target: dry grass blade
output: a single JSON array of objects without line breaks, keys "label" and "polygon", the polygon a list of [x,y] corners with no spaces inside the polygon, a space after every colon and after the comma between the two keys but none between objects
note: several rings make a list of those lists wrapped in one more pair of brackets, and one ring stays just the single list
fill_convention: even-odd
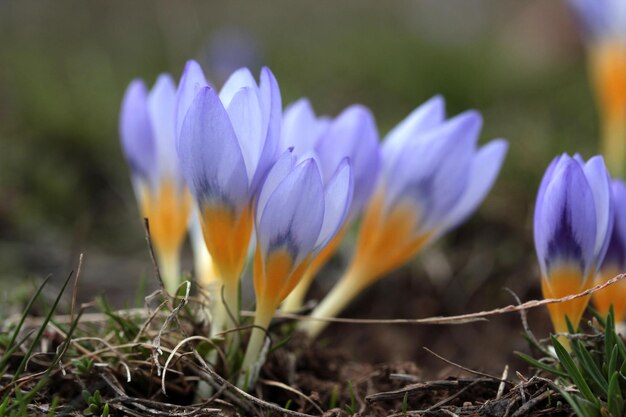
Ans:
[{"label": "dry grass blade", "polygon": [[[509,313],[522,311],[552,304],[567,302],[579,298],[587,296],[595,292],[603,289],[625,278],[626,274],[620,274],[603,283],[595,286],[582,292],[559,298],[551,298],[540,300],[531,300],[521,304],[515,305],[509,305],[504,307],[483,311],[461,315],[449,316],[440,316],[418,319],[358,319],[323,317],[316,317],[287,313],[276,313],[276,317],[293,319],[298,320],[314,320],[335,323],[358,324],[363,325],[386,324],[435,325],[455,325],[471,323],[479,321],[485,321],[489,317]],[[249,316],[253,316],[254,312],[246,311],[241,315]]]},{"label": "dry grass blade", "polygon": [[268,386],[272,386],[280,388],[295,394],[299,397],[302,398],[315,408],[319,413],[323,414],[324,412],[320,406],[308,396],[301,392],[281,382],[262,379],[258,381],[263,384]]}]

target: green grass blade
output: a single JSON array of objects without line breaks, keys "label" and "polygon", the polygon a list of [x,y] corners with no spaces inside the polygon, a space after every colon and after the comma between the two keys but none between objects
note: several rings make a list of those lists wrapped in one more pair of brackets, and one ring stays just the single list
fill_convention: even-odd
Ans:
[{"label": "green grass blade", "polygon": [[596,405],[598,404],[598,400],[595,396],[570,355],[559,341],[553,336],[551,336],[552,342],[560,362],[570,378],[578,388],[585,399]]},{"label": "green grass blade", "polygon": [[577,417],[597,417],[599,413],[593,413],[588,410],[580,405],[576,398],[571,395],[561,388],[555,385],[554,387],[558,390],[559,393],[572,408]]},{"label": "green grass blade", "polygon": [[39,329],[32,343],[24,357],[15,372],[12,381],[13,382],[19,378],[24,370],[27,362],[36,346],[39,342],[46,328],[48,323],[52,317],[58,305],[65,290],[73,275],[73,270],[68,276],[63,285],[58,295]]},{"label": "green grass blade", "polygon": [[568,377],[567,373],[560,370],[555,367],[545,364],[535,359],[530,356],[518,351],[515,351],[514,354],[530,364],[532,366],[536,368],[541,369],[550,373],[557,376],[564,377]]},{"label": "green grass blade", "polygon": [[619,380],[619,372],[614,372],[610,379],[607,400],[609,410],[612,416],[623,416],[624,406],[624,400],[620,389]]},{"label": "green grass blade", "polygon": [[44,280],[30,299],[23,313],[7,346],[7,351],[0,359],[0,373],[4,369],[8,360],[11,356],[13,352],[11,350],[23,325],[35,302],[50,279],[51,277],[50,275],[44,279]]},{"label": "green grass blade", "polygon": [[582,368],[587,376],[589,376],[601,390],[604,396],[608,395],[609,384],[607,378],[603,375],[601,370],[596,364],[588,350],[578,341],[573,341],[572,346],[576,346],[575,351],[580,362]]}]

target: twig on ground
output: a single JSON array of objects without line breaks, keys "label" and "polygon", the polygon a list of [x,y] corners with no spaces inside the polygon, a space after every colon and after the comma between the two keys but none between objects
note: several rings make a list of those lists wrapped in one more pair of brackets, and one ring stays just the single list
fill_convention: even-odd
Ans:
[{"label": "twig on ground", "polygon": [[471,369],[451,361],[441,356],[429,349],[425,347],[422,348],[439,359],[453,366],[463,370],[470,373],[492,379],[499,382],[514,385],[513,382],[503,379],[499,377],[482,372]]}]

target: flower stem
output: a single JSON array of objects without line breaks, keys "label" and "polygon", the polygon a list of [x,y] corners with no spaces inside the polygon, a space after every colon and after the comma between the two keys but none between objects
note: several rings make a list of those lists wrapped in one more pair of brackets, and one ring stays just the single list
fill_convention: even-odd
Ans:
[{"label": "flower stem", "polygon": [[331,291],[315,309],[311,314],[312,320],[302,323],[300,327],[312,339],[316,338],[327,326],[329,323],[321,320],[315,320],[315,318],[330,318],[334,317],[342,311],[361,291],[367,284],[367,275],[352,267],[340,280]]},{"label": "flower stem", "polygon": [[309,268],[304,274],[301,280],[298,284],[282,303],[281,310],[288,313],[297,311],[301,309],[303,305],[303,302],[317,271],[312,272]]},{"label": "flower stem", "polygon": [[180,282],[180,254],[176,251],[161,252],[158,253],[158,260],[159,270],[165,289],[169,295],[174,296],[176,295],[176,291]]},{"label": "flower stem", "polygon": [[275,308],[269,308],[268,306],[258,305],[256,310],[254,324],[248,344],[242,365],[242,373],[239,378],[237,385],[246,390],[252,387],[256,381],[258,374],[258,369],[254,369],[259,359],[264,343],[266,334],[272,319]]}]

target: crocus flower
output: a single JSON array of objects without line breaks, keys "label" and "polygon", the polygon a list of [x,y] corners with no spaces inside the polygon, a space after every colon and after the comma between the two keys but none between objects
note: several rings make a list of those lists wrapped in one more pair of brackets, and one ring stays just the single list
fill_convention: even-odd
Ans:
[{"label": "crocus flower", "polygon": [[[345,307],[359,292],[389,272],[403,265],[425,246],[461,223],[474,211],[489,191],[499,171],[508,146],[504,140],[495,140],[478,149],[477,142],[482,123],[481,117],[476,111],[469,111],[446,121],[443,98],[435,97],[418,108],[388,134],[382,146],[382,173],[375,193],[365,212],[354,255],[346,274],[313,312],[313,317],[333,317]],[[311,321],[304,324],[304,328],[313,338],[326,326],[324,321]]]},{"label": "crocus flower", "polygon": [[588,43],[590,74],[600,111],[602,138],[602,151],[606,158],[607,165],[613,175],[620,175],[624,173],[626,153],[626,3],[622,0],[569,0],[585,30]]},{"label": "crocus flower", "polygon": [[[619,274],[626,272],[626,184],[620,180],[613,180],[611,184],[614,217],[613,228],[610,237],[606,254],[601,264],[600,270],[596,278],[596,284],[603,283]],[[616,321],[623,321],[626,317],[626,282],[622,280],[609,287],[593,293],[593,299],[594,305],[600,314],[607,315],[612,304],[614,310]]]},{"label": "crocus flower", "polygon": [[163,280],[168,292],[173,293],[178,285],[180,276],[179,255],[181,245],[186,233],[191,202],[189,192],[182,177],[176,154],[175,137],[175,110],[176,86],[170,75],[161,75],[149,93],[143,81],[135,80],[127,88],[123,101],[120,116],[120,134],[122,146],[130,168],[133,186],[142,216],[149,220],[150,231]]},{"label": "crocus flower", "polygon": [[248,374],[248,381],[253,382],[255,375],[251,368],[255,363],[262,348],[265,332],[277,307],[296,285],[313,258],[329,243],[340,228],[347,214],[352,197],[353,181],[349,159],[342,160],[333,174],[324,182],[321,168],[313,157],[297,163],[297,159],[289,150],[283,154],[270,171],[260,192],[255,212],[255,228],[257,243],[254,259],[254,284],[256,296],[256,307],[255,324],[243,363],[243,368]]},{"label": "crocus flower", "polygon": [[239,280],[244,267],[253,225],[253,205],[260,184],[276,159],[281,119],[281,102],[279,89],[273,74],[265,67],[261,72],[260,86],[247,69],[238,70],[229,79],[218,94],[213,88],[202,84],[197,65],[189,66],[189,77],[183,76],[178,104],[192,101],[181,124],[178,146],[178,152],[183,173],[198,207],[205,243],[212,257],[224,287],[224,299],[231,314],[238,314],[238,296]]},{"label": "crocus flower", "polygon": [[323,178],[326,182],[331,177],[344,158],[349,158],[351,164],[354,181],[354,192],[347,219],[334,238],[312,261],[298,285],[285,301],[282,308],[286,311],[294,311],[299,309],[314,278],[319,271],[336,251],[346,231],[354,219],[359,216],[373,192],[379,172],[381,158],[378,133],[373,115],[365,106],[353,105],[347,108],[333,120],[323,117],[317,118],[309,101],[305,99],[300,99],[285,110],[281,135],[282,149],[292,148],[297,156],[314,155],[319,163]]},{"label": "crocus flower", "polygon": [[[613,218],[609,177],[602,158],[598,156],[591,158],[586,164],[578,155],[573,158],[564,153],[553,160],[543,177],[536,200],[534,219],[534,233],[535,245],[541,271],[543,296],[547,298],[558,298],[584,291],[592,286],[597,269],[601,264],[605,254],[612,227]],[[568,302],[547,305],[556,333],[567,332],[566,316],[576,329],[590,297],[583,297]],[[567,340],[562,338],[563,342],[567,344]]]}]

